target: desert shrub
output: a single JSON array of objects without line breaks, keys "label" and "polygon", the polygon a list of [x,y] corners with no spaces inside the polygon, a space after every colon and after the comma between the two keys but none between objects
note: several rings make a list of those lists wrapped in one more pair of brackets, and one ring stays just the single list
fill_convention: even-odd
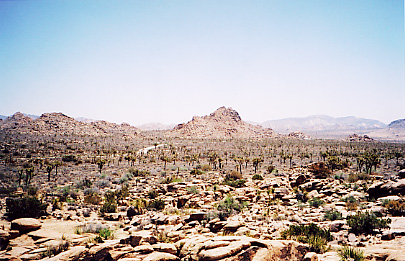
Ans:
[{"label": "desert shrub", "polygon": [[105,240],[109,239],[113,239],[114,235],[113,236],[113,231],[108,228],[104,228],[98,231],[100,237]]},{"label": "desert shrub", "polygon": [[199,175],[203,174],[203,171],[199,169],[194,169],[190,171],[190,174],[195,175]]},{"label": "desert shrub", "polygon": [[247,182],[243,179],[241,179],[242,177],[241,173],[233,170],[233,171],[228,172],[224,180],[224,185],[227,185],[238,188],[245,186],[245,182]]},{"label": "desert shrub", "polygon": [[150,174],[150,172],[148,171],[136,169],[134,168],[130,168],[129,170],[128,168],[128,173],[132,174],[135,177],[140,177],[138,176],[144,177]]},{"label": "desert shrub", "polygon": [[155,199],[158,195],[158,191],[153,189],[151,190],[149,190],[147,194],[147,197],[151,199]]},{"label": "desert shrub", "polygon": [[134,177],[135,176],[131,173],[126,173],[124,177],[128,180],[132,180]]},{"label": "desert shrub", "polygon": [[105,197],[104,201],[105,201],[103,205],[100,209],[100,213],[103,215],[105,213],[115,213],[117,209],[117,207],[116,196],[114,192],[109,191],[105,193]]},{"label": "desert shrub", "polygon": [[339,211],[335,210],[329,210],[325,212],[324,216],[324,220],[329,220],[333,221],[335,220],[339,220],[343,219],[342,215]]},{"label": "desert shrub", "polygon": [[143,214],[147,206],[147,202],[145,199],[141,198],[137,198],[135,201],[131,202],[132,207],[132,211],[127,210],[127,215],[132,217],[133,216],[135,215],[139,215]]},{"label": "desert shrub", "polygon": [[130,193],[129,195],[129,187],[127,184],[120,187],[122,188],[114,192],[114,194],[117,200],[121,200],[126,198],[129,197]]},{"label": "desert shrub", "polygon": [[363,261],[364,259],[364,251],[360,249],[352,247],[346,246],[345,246],[340,249],[339,248],[338,254],[342,261],[350,260],[355,261]]},{"label": "desert shrub", "polygon": [[272,173],[275,169],[276,170],[274,165],[268,165],[270,166],[266,166],[268,167],[266,168],[268,173]]},{"label": "desert shrub", "polygon": [[99,180],[97,183],[97,187],[102,188],[110,187],[111,185],[111,183],[107,180]]},{"label": "desert shrub", "polygon": [[225,179],[232,180],[237,180],[242,178],[242,174],[240,172],[233,170],[229,172],[228,172],[225,178]]},{"label": "desert shrub", "polygon": [[201,165],[201,170],[204,171],[211,171],[212,169],[210,165],[208,164],[205,164]]},{"label": "desert shrub", "polygon": [[370,179],[370,175],[366,173],[357,173],[353,174],[349,174],[349,175],[347,179],[349,183],[353,183],[358,181],[359,180],[368,180]]},{"label": "desert shrub", "polygon": [[383,206],[387,209],[387,212],[394,216],[404,216],[405,214],[405,203],[398,200],[388,200],[383,202]]},{"label": "desert shrub", "polygon": [[237,200],[232,197],[233,196],[227,195],[225,199],[220,202],[217,207],[218,213],[221,219],[221,220],[225,218],[230,216],[233,212],[240,212],[244,208],[246,204],[245,203],[241,203]]},{"label": "desert shrub", "polygon": [[96,193],[91,193],[93,194],[89,194],[84,197],[84,203],[94,205],[99,205],[101,201],[101,196]]},{"label": "desert shrub", "polygon": [[238,179],[240,180],[226,180],[224,181],[224,185],[228,185],[236,188],[240,188],[245,186],[245,182],[247,182],[243,179]]},{"label": "desert shrub", "polygon": [[0,189],[0,194],[4,194],[9,195],[13,193],[17,190],[17,187],[15,186],[11,186],[7,187],[5,186],[1,186]]},{"label": "desert shrub", "polygon": [[358,208],[359,202],[357,199],[352,196],[347,196],[349,197],[342,198],[341,201],[346,202],[346,209],[350,211],[356,210]]},{"label": "desert shrub", "polygon": [[92,182],[89,179],[85,178],[85,179],[80,181],[76,183],[76,187],[80,189],[82,189],[86,187],[86,188],[90,188],[92,186]]},{"label": "desert shrub", "polygon": [[150,202],[149,203],[147,207],[149,209],[159,210],[163,210],[165,206],[165,202],[163,200],[159,199],[156,199]]},{"label": "desert shrub", "polygon": [[172,177],[168,177],[160,182],[163,184],[168,184],[178,182],[183,182],[183,180],[182,179],[177,177],[171,176]]},{"label": "desert shrub", "polygon": [[263,176],[262,176],[259,174],[255,174],[254,176],[253,174],[252,180],[263,180]]},{"label": "desert shrub", "polygon": [[359,212],[357,214],[350,216],[347,217],[347,223],[350,228],[351,232],[355,233],[356,234],[374,234],[376,229],[380,230],[385,228],[389,228],[388,224],[392,223],[390,219],[386,219],[378,218],[377,217],[374,213],[367,212],[363,213]]},{"label": "desert shrub", "polygon": [[6,209],[8,213],[8,219],[13,220],[19,218],[37,218],[45,214],[46,209],[48,204],[43,203],[35,197],[24,197],[22,198],[6,198]]},{"label": "desert shrub", "polygon": [[60,243],[54,246],[51,246],[47,247],[46,251],[42,252],[41,257],[43,258],[47,257],[51,257],[57,255],[62,252],[66,251],[69,247],[70,243],[68,241],[62,240],[61,239]]},{"label": "desert shrub", "polygon": [[74,162],[74,163],[78,161],[77,157],[74,155],[65,155],[63,156],[62,157],[62,161],[65,162]]},{"label": "desert shrub", "polygon": [[349,196],[347,197],[341,198],[341,201],[345,202],[348,203],[346,202],[355,203],[359,201],[353,196]]},{"label": "desert shrub", "polygon": [[58,210],[62,209],[62,204],[59,199],[60,198],[55,198],[53,199],[52,200],[52,211],[54,211],[58,209],[60,209]]},{"label": "desert shrub", "polygon": [[308,169],[311,173],[313,173],[316,178],[325,178],[332,173],[330,169],[328,167],[324,162],[317,162],[319,163],[315,163],[309,166]]},{"label": "desert shrub", "polygon": [[198,194],[200,193],[196,186],[190,186],[192,187],[187,187],[186,189],[188,193],[193,194]]},{"label": "desert shrub", "polygon": [[328,229],[322,229],[315,224],[316,223],[312,223],[308,225],[292,225],[287,229],[281,232],[281,237],[284,239],[294,239],[300,242],[307,243],[310,245],[311,250],[318,253],[322,253],[326,251],[327,242],[332,241],[333,237]]},{"label": "desert shrub", "polygon": [[314,198],[313,198],[308,201],[310,206],[313,207],[317,208],[322,205],[325,204],[323,203],[325,202],[320,199],[316,197]]},{"label": "desert shrub", "polygon": [[36,196],[38,191],[38,188],[31,186],[30,185],[27,189],[27,194],[30,196]]},{"label": "desert shrub", "polygon": [[[303,202],[307,202],[308,200],[308,196],[307,198],[308,192],[306,191],[301,191],[297,190],[296,194],[296,198],[297,200]],[[273,189],[274,191],[274,188]]]}]

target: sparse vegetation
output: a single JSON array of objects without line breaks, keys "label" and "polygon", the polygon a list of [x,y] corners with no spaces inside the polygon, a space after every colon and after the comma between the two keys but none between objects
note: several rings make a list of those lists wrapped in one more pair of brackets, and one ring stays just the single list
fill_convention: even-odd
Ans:
[{"label": "sparse vegetation", "polygon": [[353,215],[347,217],[347,224],[349,225],[351,232],[355,233],[356,234],[372,234],[376,233],[376,230],[380,230],[385,228],[389,228],[389,224],[391,223],[391,219],[387,219],[377,218],[376,214],[368,212],[358,212],[357,214]]}]

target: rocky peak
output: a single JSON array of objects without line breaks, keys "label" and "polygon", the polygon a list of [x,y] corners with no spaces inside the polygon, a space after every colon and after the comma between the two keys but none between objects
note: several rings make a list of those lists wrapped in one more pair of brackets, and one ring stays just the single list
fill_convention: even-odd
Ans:
[{"label": "rocky peak", "polygon": [[19,122],[24,123],[28,123],[32,121],[32,119],[28,116],[27,116],[20,112],[16,112],[15,114],[10,117],[7,118],[8,121]]},{"label": "rocky peak", "polygon": [[218,108],[215,112],[211,113],[208,117],[215,120],[220,121],[233,121],[238,122],[242,121],[242,120],[238,112],[231,108],[227,108],[223,106],[223,107]]},{"label": "rocky peak", "polygon": [[43,113],[38,119],[38,121],[51,122],[55,122],[53,121],[60,122],[62,121],[67,122],[75,122],[77,121],[73,118],[66,115],[62,113]]},{"label": "rocky peak", "polygon": [[259,126],[255,126],[247,123],[242,120],[238,112],[231,108],[221,107],[209,115],[203,116],[202,117],[196,116],[189,122],[177,125],[169,135],[188,137],[207,138],[240,138],[263,137],[273,137],[275,133],[270,129],[265,129]]}]

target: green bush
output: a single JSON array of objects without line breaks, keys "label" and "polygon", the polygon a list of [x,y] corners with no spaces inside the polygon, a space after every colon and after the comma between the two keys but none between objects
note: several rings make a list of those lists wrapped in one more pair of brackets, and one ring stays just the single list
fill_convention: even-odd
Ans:
[{"label": "green bush", "polygon": [[281,237],[284,239],[294,239],[300,242],[307,243],[310,245],[311,250],[318,253],[322,253],[326,251],[327,242],[332,241],[333,237],[328,229],[322,229],[318,227],[315,223],[312,223],[308,225],[292,225],[287,229],[281,232]]},{"label": "green bush", "polygon": [[349,175],[347,179],[349,183],[353,183],[358,181],[359,180],[368,180],[370,179],[370,175],[366,173],[357,173],[353,174],[349,174]]},{"label": "green bush", "polygon": [[190,174],[195,175],[199,175],[203,174],[203,171],[199,169],[194,169],[190,171]]},{"label": "green bush", "polygon": [[89,204],[95,205],[99,205],[101,201],[101,197],[96,193],[92,193],[90,194],[85,196],[84,199],[84,203]]},{"label": "green bush", "polygon": [[373,213],[366,212],[364,213],[359,212],[355,215],[349,216],[347,218],[347,224],[349,225],[351,232],[355,233],[356,234],[374,234],[376,229],[380,230],[384,228],[389,228],[388,224],[392,223],[390,219],[385,219],[379,218]]},{"label": "green bush", "polygon": [[159,210],[163,210],[165,207],[165,203],[164,201],[160,199],[155,199],[157,200],[154,200],[148,204],[147,208],[150,209]]},{"label": "green bush", "polygon": [[104,228],[98,231],[100,237],[105,240],[109,239],[113,239],[113,231],[112,231],[108,228]]},{"label": "green bush", "polygon": [[325,202],[320,199],[316,197],[314,198],[313,198],[308,201],[310,206],[313,207],[317,208],[322,205],[325,204],[323,203]]},{"label": "green bush", "polygon": [[113,192],[109,191],[105,193],[105,201],[103,205],[100,209],[100,213],[102,214],[107,213],[115,213],[117,209],[116,194]]},{"label": "green bush", "polygon": [[187,187],[186,189],[188,193],[193,194],[198,194],[200,193],[196,186],[191,186],[193,187]]},{"label": "green bush", "polygon": [[383,206],[387,209],[387,212],[394,216],[404,216],[405,214],[405,203],[397,200],[388,200],[383,202]]},{"label": "green bush", "polygon": [[245,207],[245,203],[241,203],[237,200],[232,197],[233,196],[227,195],[225,199],[220,202],[217,207],[217,210],[220,212],[219,215],[221,219],[225,219],[225,218],[230,216],[233,212],[240,212]]},{"label": "green bush", "polygon": [[6,198],[6,209],[8,213],[8,219],[12,220],[20,218],[38,218],[46,213],[47,204],[43,203],[35,197],[25,197],[21,198]]},{"label": "green bush", "polygon": [[151,199],[155,199],[158,195],[158,191],[154,189],[153,189],[149,191],[148,190],[147,197]]},{"label": "green bush", "polygon": [[252,180],[263,180],[263,177],[259,174],[255,174],[254,176],[253,174]]},{"label": "green bush", "polygon": [[327,220],[332,220],[330,221],[339,220],[343,219],[342,215],[339,211],[335,210],[329,210],[331,211],[326,211],[324,215],[324,219]]},{"label": "green bush", "polygon": [[313,164],[308,167],[308,170],[315,175],[316,178],[325,178],[332,173],[332,172],[324,162],[319,162]]},{"label": "green bush", "polygon": [[364,252],[361,250],[360,249],[347,246],[345,246],[340,249],[339,248],[338,254],[342,261],[348,260],[357,261],[363,261],[364,259]]}]

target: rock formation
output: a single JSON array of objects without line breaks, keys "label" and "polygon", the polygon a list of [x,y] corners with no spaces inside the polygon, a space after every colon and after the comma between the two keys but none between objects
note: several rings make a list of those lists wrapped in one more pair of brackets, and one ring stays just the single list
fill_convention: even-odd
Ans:
[{"label": "rock formation", "polygon": [[276,135],[271,129],[249,124],[242,120],[238,112],[231,108],[220,107],[214,112],[209,115],[201,117],[197,116],[193,117],[193,119],[187,123],[177,125],[173,130],[169,132],[169,136],[179,136],[197,138],[223,138],[227,139],[234,138],[245,138],[268,137],[275,137]]}]

